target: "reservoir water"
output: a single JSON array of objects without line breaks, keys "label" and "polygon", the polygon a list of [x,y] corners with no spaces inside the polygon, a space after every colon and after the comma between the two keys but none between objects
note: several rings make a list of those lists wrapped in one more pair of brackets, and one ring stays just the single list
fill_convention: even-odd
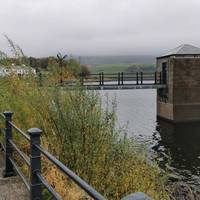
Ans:
[{"label": "reservoir water", "polygon": [[175,177],[179,177],[181,180],[193,185],[200,185],[200,123],[195,123],[173,124],[162,120],[158,120],[156,114],[156,90],[147,89],[137,90],[126,90],[104,91],[100,91],[101,96],[107,96],[111,99],[116,98],[117,106],[117,115],[118,119],[117,126],[120,127],[126,126],[127,128],[128,137],[134,137],[139,143],[144,144],[147,148],[148,152],[155,152],[156,159],[161,167],[165,167],[167,165],[169,170]]}]

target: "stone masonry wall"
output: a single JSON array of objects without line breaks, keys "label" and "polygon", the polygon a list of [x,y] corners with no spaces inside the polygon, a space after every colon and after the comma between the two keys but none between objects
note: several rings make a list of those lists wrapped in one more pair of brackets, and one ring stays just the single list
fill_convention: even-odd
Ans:
[{"label": "stone masonry wall", "polygon": [[172,61],[174,67],[173,80],[174,78],[173,90],[174,120],[177,121],[200,121],[200,58],[173,58]]},{"label": "stone masonry wall", "polygon": [[173,88],[174,90],[173,97],[174,95],[173,104],[194,104],[200,104],[200,58],[175,58],[171,60],[174,66],[174,75],[173,77],[174,81]]}]

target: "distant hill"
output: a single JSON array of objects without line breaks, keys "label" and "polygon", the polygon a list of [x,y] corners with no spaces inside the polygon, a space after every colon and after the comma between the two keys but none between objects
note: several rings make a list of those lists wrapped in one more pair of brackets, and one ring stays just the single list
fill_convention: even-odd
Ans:
[{"label": "distant hill", "polygon": [[154,64],[155,62],[155,58],[154,56],[142,55],[134,55],[132,56],[84,56],[80,58],[80,60],[81,64],[85,65],[96,66],[101,65],[118,64],[130,64],[134,63],[141,64]]}]

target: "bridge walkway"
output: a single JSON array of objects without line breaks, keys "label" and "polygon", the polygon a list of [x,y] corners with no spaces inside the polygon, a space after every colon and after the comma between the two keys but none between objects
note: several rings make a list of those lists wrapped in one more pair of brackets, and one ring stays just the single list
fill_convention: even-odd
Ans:
[{"label": "bridge walkway", "polygon": [[[80,74],[80,82],[83,88],[87,89],[88,90],[104,90],[131,89],[156,89],[165,88],[166,86],[166,82],[161,72],[151,72],[145,73],[141,72],[131,73],[126,73],[122,72],[116,73],[107,73],[100,72],[102,73],[95,74],[91,74],[83,75],[85,74]],[[73,82],[71,84],[69,83],[66,85],[74,87],[75,86]]]}]

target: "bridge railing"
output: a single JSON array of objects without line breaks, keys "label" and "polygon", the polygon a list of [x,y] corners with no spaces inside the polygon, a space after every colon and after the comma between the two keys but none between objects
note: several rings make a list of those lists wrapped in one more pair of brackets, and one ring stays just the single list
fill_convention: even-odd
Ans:
[{"label": "bridge railing", "polygon": [[108,73],[100,72],[100,73],[84,75],[82,74],[80,74],[80,79],[81,85],[86,85],[84,86],[91,85],[100,85],[98,86],[107,85],[150,85],[154,84],[158,85],[163,84],[162,77],[162,73],[160,72],[145,72],[127,73],[123,72],[115,73]]},{"label": "bridge railing", "polygon": [[[17,173],[21,178],[30,193],[30,200],[42,200],[42,188],[46,188],[53,198],[57,200],[62,200],[61,196],[60,196],[48,182],[42,174],[41,165],[41,154],[52,163],[62,172],[69,178],[73,181],[88,194],[88,196],[96,200],[107,200],[104,196],[99,193],[92,187],[62,163],[46,150],[41,147],[40,142],[40,137],[42,133],[41,129],[36,128],[32,128],[27,131],[27,133],[24,132],[15,125],[12,121],[12,117],[13,113],[9,111],[5,111],[4,113],[0,113],[0,118],[2,118],[5,124],[3,128],[1,128],[1,133],[3,137],[3,141],[0,141],[0,146],[5,154],[5,168],[3,174],[4,177],[8,177],[13,176]],[[13,138],[13,130],[20,136],[24,138],[29,144],[30,152],[30,157],[22,151],[20,149],[14,141]],[[29,178],[24,174],[20,168],[15,160],[14,151],[21,158],[28,167],[29,171]],[[128,200],[151,199],[142,193],[136,193],[123,198],[123,200]]]}]

